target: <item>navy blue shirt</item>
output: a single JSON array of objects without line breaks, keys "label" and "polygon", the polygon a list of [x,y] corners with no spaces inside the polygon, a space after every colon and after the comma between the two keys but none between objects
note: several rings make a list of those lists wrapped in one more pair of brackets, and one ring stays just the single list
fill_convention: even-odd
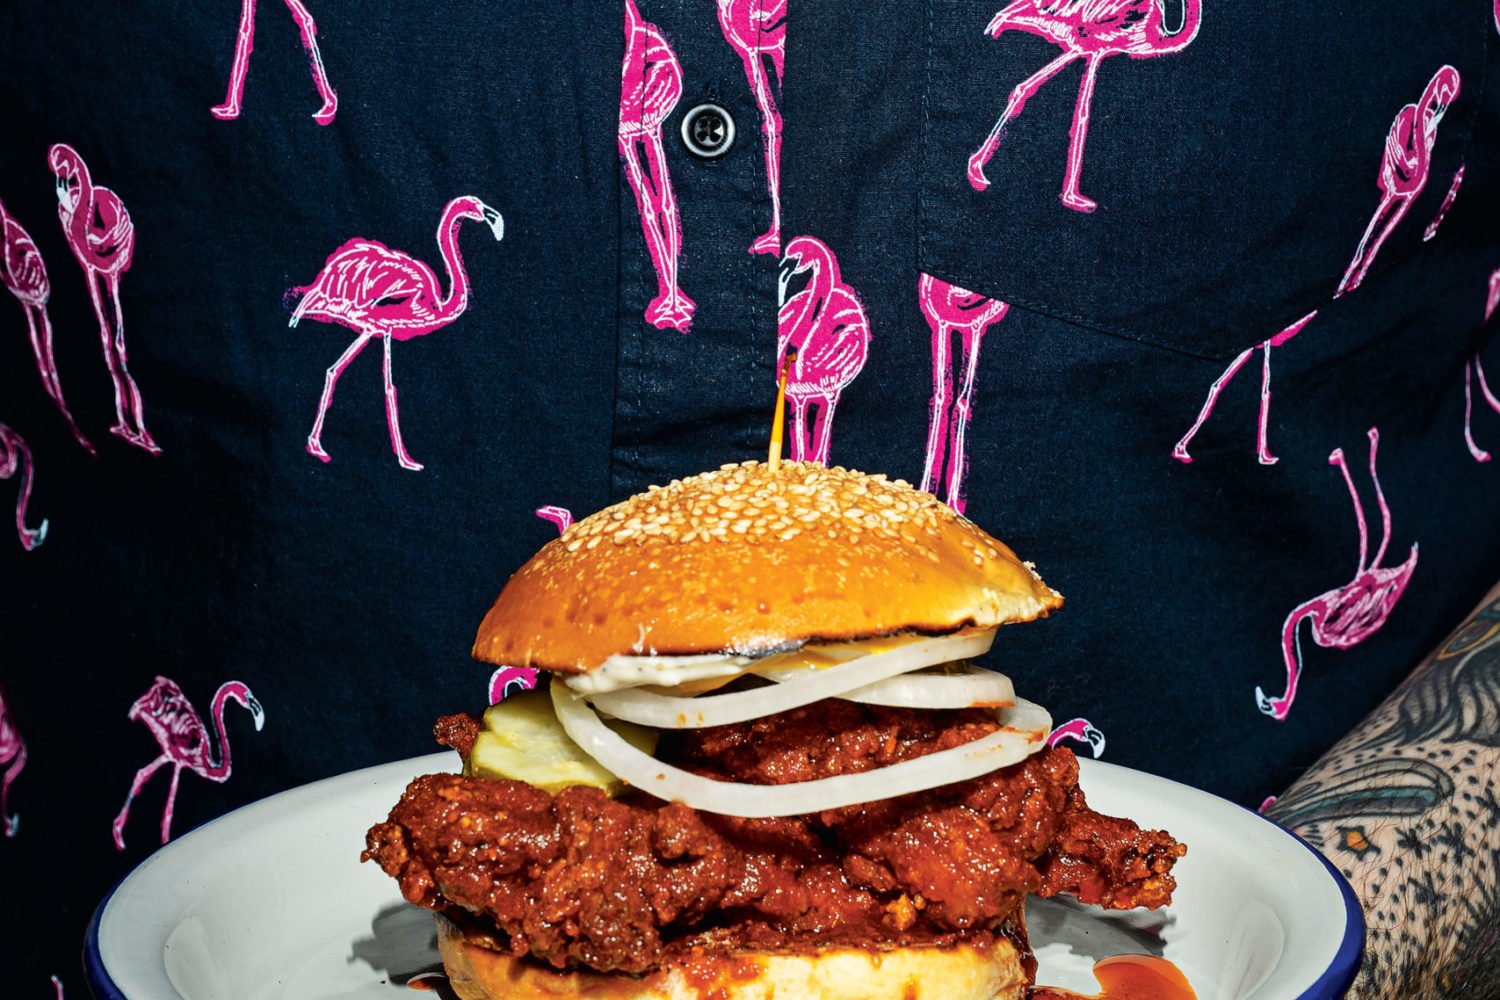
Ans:
[{"label": "navy blue shirt", "polygon": [[809,0],[555,4],[261,2],[249,45],[235,3],[161,8],[18,0],[1,11],[0,183],[10,307],[0,295],[0,501],[16,507],[16,531],[0,533],[0,770],[6,771],[0,872],[7,910],[37,929],[6,974],[18,996],[43,995],[50,974],[81,990],[75,946],[97,898],[156,846],[170,805],[172,836],[246,802],[330,774],[427,751],[434,716],[483,707],[490,672],[467,657],[475,626],[507,576],[557,530],[533,511],[552,504],[584,515],[649,485],[765,453],[778,360],[797,348],[790,376],[792,453],[922,484],[1016,549],[1069,603],[1048,621],[1004,630],[989,661],[1086,739],[1073,745],[1255,805],[1287,784],[1383,698],[1500,574],[1500,362],[1484,324],[1500,293],[1497,19],[1491,0],[1381,6],[1134,0],[816,4]]}]

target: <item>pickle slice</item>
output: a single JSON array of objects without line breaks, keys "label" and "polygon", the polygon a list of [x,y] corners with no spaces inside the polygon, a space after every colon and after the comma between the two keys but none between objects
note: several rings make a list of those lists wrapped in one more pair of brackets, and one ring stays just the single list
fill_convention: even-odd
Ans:
[{"label": "pickle slice", "polygon": [[[463,770],[466,775],[492,779],[503,778],[521,781],[554,793],[569,785],[590,785],[616,795],[626,784],[597,763],[570,739],[555,716],[549,692],[545,688],[512,696],[490,707],[484,714],[484,728],[476,740]],[[650,728],[613,720],[607,724],[641,752],[653,753],[657,734]]]}]

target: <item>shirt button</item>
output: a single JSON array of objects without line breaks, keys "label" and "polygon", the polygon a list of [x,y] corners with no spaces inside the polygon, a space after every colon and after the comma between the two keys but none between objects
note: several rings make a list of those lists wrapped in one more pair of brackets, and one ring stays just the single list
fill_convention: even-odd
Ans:
[{"label": "shirt button", "polygon": [[705,103],[692,108],[681,120],[680,132],[683,143],[692,154],[704,159],[716,159],[727,153],[735,141],[736,131],[733,119],[727,110],[715,104]]}]

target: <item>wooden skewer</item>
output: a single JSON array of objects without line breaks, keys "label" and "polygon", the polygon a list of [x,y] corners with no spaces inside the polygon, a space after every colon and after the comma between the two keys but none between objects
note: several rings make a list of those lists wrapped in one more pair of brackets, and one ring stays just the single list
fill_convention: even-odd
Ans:
[{"label": "wooden skewer", "polygon": [[773,417],[768,458],[768,466],[771,472],[778,471],[782,453],[784,436],[785,389],[789,368],[795,363],[797,356],[795,349],[787,349],[779,375],[777,400]]}]

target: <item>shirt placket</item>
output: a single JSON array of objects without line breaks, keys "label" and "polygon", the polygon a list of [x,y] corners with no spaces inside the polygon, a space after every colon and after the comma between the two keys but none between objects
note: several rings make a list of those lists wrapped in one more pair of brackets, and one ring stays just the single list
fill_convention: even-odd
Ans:
[{"label": "shirt placket", "polygon": [[773,218],[766,158],[767,136],[755,87],[754,66],[770,67],[771,59],[752,59],[714,9],[696,3],[626,3],[622,6],[623,35],[620,136],[618,348],[610,481],[616,498],[680,476],[763,453],[775,386],[777,254],[765,241]]}]

